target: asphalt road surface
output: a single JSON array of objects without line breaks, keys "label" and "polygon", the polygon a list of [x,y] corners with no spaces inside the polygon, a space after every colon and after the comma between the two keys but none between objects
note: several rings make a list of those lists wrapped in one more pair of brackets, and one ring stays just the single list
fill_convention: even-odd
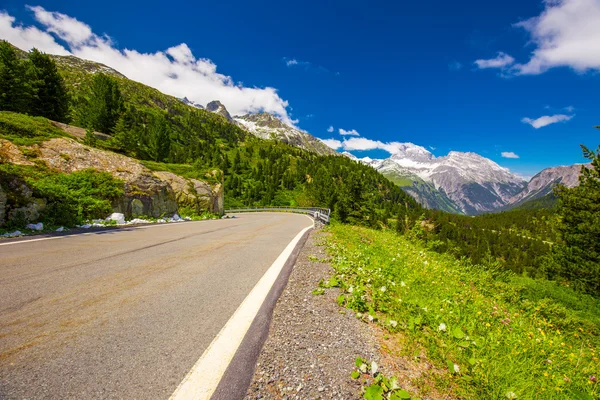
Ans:
[{"label": "asphalt road surface", "polygon": [[312,223],[305,215],[261,213],[240,215],[235,219],[146,226],[47,240],[24,242],[0,246],[0,399],[86,399],[91,398],[168,399],[201,355],[265,272],[294,237]]}]

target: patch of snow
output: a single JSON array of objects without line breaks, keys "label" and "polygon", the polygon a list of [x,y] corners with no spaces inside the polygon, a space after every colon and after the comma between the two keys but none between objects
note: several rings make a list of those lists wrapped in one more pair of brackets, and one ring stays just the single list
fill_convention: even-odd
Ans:
[{"label": "patch of snow", "polygon": [[17,230],[17,231],[6,233],[2,235],[1,236],[5,238],[12,238],[16,237],[23,236],[23,233]]},{"label": "patch of snow", "polygon": [[118,224],[116,225],[121,225],[126,223],[124,214],[120,213],[113,213],[105,220],[110,221],[114,221]]},{"label": "patch of snow", "polygon": [[128,225],[137,224],[143,224],[150,223],[152,222],[145,219],[136,218],[132,220],[127,222]]},{"label": "patch of snow", "polygon": [[37,231],[41,231],[45,228],[43,228],[43,224],[44,223],[40,222],[36,224],[30,224],[26,225],[26,229],[34,230]]}]

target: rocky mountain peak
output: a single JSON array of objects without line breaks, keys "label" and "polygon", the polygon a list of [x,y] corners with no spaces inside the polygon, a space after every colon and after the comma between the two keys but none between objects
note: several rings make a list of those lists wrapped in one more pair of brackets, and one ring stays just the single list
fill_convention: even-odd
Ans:
[{"label": "rocky mountain peak", "polygon": [[412,143],[403,143],[399,145],[398,144],[398,148],[390,158],[393,160],[397,160],[408,159],[414,161],[419,161],[424,162],[432,160],[436,157],[424,147],[416,145]]},{"label": "rocky mountain peak", "polygon": [[249,114],[234,117],[254,124],[259,127],[269,128],[274,129],[286,129],[291,127],[283,123],[280,119],[273,115],[269,113],[263,112],[259,113]]},{"label": "rocky mountain peak", "polygon": [[194,102],[190,100],[186,97],[180,99],[184,104],[200,109],[204,109],[204,106],[200,104]]},{"label": "rocky mountain peak", "polygon": [[219,114],[226,118],[227,120],[232,121],[233,121],[233,119],[229,113],[226,108],[220,101],[216,100],[209,102],[206,107],[206,110],[215,113]]}]

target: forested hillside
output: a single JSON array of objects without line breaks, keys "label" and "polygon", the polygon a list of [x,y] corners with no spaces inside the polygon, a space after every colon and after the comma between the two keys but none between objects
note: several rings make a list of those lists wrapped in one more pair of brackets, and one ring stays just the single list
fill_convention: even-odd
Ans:
[{"label": "forested hillside", "polygon": [[[48,56],[43,55],[54,68],[53,74],[66,89],[67,95],[59,100],[68,106],[68,113],[57,119],[89,130],[85,142],[90,145],[120,153],[145,161],[147,168],[177,172],[191,178],[200,178],[208,171],[217,168],[224,172],[226,207],[261,205],[317,206],[331,208],[334,217],[343,222],[350,222],[376,227],[393,226],[398,217],[412,221],[423,211],[412,198],[371,168],[340,156],[320,156],[277,141],[257,139],[220,115],[186,105],[179,100],[126,78],[105,66],[69,57],[54,57],[57,67]],[[7,110],[46,117],[50,115],[36,112],[30,105],[39,102],[36,89],[26,85],[31,63],[31,57],[3,41],[0,46],[6,73],[10,73],[21,85],[11,85],[17,88],[8,94],[14,98],[29,98],[20,108],[3,107]],[[98,140],[93,130],[109,135],[106,140]]]}]

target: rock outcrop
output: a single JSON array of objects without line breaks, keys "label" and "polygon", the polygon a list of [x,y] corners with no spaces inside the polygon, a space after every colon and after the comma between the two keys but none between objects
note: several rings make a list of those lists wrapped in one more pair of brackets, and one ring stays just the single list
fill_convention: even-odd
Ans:
[{"label": "rock outcrop", "polygon": [[[206,211],[223,214],[223,184],[212,184],[196,179],[190,179],[165,171],[154,172],[145,167],[141,162],[123,155],[87,146],[69,138],[55,138],[39,144],[27,147],[26,154],[17,146],[8,141],[0,139],[0,162],[24,165],[33,165],[32,160],[43,163],[49,168],[58,172],[70,173],[91,168],[109,173],[113,176],[124,181],[124,195],[113,204],[114,211],[125,214],[127,218],[142,216],[162,217],[174,215],[182,206],[199,213]],[[28,222],[35,222],[44,206],[44,199],[35,199],[31,191],[24,182],[4,183],[0,193],[0,227],[6,218],[11,219],[17,218],[16,212]],[[18,193],[18,198],[23,200],[19,207],[11,207],[10,211],[6,213],[6,193]]]}]

